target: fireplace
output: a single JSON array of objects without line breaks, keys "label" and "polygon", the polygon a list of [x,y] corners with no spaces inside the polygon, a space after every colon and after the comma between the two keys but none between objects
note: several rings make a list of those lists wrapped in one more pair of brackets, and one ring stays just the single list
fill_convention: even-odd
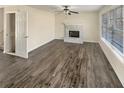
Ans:
[{"label": "fireplace", "polygon": [[82,27],[83,29],[82,25],[74,25],[68,24],[64,24],[64,29],[65,27],[64,32],[65,30],[64,37],[64,42],[78,43],[83,44],[83,31]]},{"label": "fireplace", "polygon": [[69,37],[72,37],[79,38],[79,31],[70,31],[69,29]]}]

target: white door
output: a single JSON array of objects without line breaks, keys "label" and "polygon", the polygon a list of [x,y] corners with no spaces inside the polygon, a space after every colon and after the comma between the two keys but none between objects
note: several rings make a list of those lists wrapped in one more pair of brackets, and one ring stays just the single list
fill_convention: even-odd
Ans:
[{"label": "white door", "polygon": [[4,50],[7,54],[10,50],[10,28],[9,24],[10,26],[9,14],[6,14],[6,18],[5,21],[6,19],[5,24],[6,22],[5,26],[6,30],[5,29],[6,33],[4,31],[5,35],[6,38],[4,38],[5,42],[4,41],[5,45],[4,48],[5,46]]},{"label": "white door", "polygon": [[28,15],[27,17],[27,12],[17,12],[16,17],[16,55],[24,58],[28,58],[27,43],[27,37],[28,39],[27,32],[27,19]]}]

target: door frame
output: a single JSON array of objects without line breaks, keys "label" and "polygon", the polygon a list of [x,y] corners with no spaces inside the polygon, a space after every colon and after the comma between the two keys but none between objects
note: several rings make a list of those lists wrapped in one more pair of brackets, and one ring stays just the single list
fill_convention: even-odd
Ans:
[{"label": "door frame", "polygon": [[[7,45],[8,47],[7,41],[8,43],[7,38],[7,32],[8,34],[7,27],[7,21],[8,17],[7,19],[7,14],[14,13],[15,13],[15,16],[16,17],[17,11],[5,11],[4,14],[4,53],[15,55],[15,53],[12,53],[8,52]],[[16,38],[16,29],[17,31],[16,26],[17,26],[16,23],[15,24],[15,40]],[[16,18],[15,18],[15,23],[16,22]],[[16,46],[15,45],[15,47],[16,47]]]},{"label": "door frame", "polygon": [[[7,14],[14,13],[15,13],[15,41],[17,38],[17,33],[18,27],[17,29],[18,25],[17,23],[16,25],[17,20],[16,17],[18,12],[21,12],[18,10],[12,10],[8,11],[4,11],[4,46],[3,53],[9,54],[12,55],[19,56],[15,53],[17,52],[13,53],[8,52],[7,47]],[[26,12],[27,14],[27,18],[26,22],[27,28],[26,26],[26,31],[25,34],[26,32],[26,37],[28,37],[28,12]],[[24,57],[22,58],[28,58],[28,38],[26,38],[26,44],[27,42],[26,47],[27,45],[26,50],[27,55]],[[16,49],[16,46],[15,47]]]}]

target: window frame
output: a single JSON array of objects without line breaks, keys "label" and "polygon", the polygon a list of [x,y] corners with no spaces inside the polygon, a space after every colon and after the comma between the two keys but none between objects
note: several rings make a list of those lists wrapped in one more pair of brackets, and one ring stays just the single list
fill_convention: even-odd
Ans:
[{"label": "window frame", "polygon": [[[101,31],[100,35],[101,34],[100,36],[102,41],[105,41],[103,42],[107,44],[107,46],[111,47],[111,49],[117,53],[123,58],[124,58],[124,6],[122,5],[120,6],[118,6],[114,8],[107,12],[105,12],[105,13],[101,15],[101,29],[100,27]],[[122,13],[123,27],[123,52],[122,52],[117,48],[113,45],[112,44],[112,43],[107,40],[107,31],[105,34],[103,31],[103,15],[107,14],[109,12],[109,15],[111,11],[116,11],[114,9],[120,8],[118,7],[122,7]],[[103,32],[106,36],[104,38],[103,34]],[[115,27],[115,23],[114,21],[114,25]],[[110,21],[110,20],[109,19],[109,21]],[[107,26],[108,28],[108,25]]]}]

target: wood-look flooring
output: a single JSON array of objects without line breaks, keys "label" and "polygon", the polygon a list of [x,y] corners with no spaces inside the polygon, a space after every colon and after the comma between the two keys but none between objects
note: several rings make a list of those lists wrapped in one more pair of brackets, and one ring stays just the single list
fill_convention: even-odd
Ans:
[{"label": "wood-look flooring", "polygon": [[13,56],[4,54],[0,50],[0,87],[9,88],[24,88],[22,87],[31,88],[50,88],[48,87],[55,88],[59,88],[63,87],[68,88],[95,88],[99,87],[102,88],[107,87],[112,88],[116,87],[117,88],[121,88],[122,86],[120,82],[112,68],[104,54],[99,45],[100,44],[94,43],[75,44],[69,43],[65,43],[61,40],[53,40],[53,41],[35,50],[29,54],[29,58],[28,60]]}]

